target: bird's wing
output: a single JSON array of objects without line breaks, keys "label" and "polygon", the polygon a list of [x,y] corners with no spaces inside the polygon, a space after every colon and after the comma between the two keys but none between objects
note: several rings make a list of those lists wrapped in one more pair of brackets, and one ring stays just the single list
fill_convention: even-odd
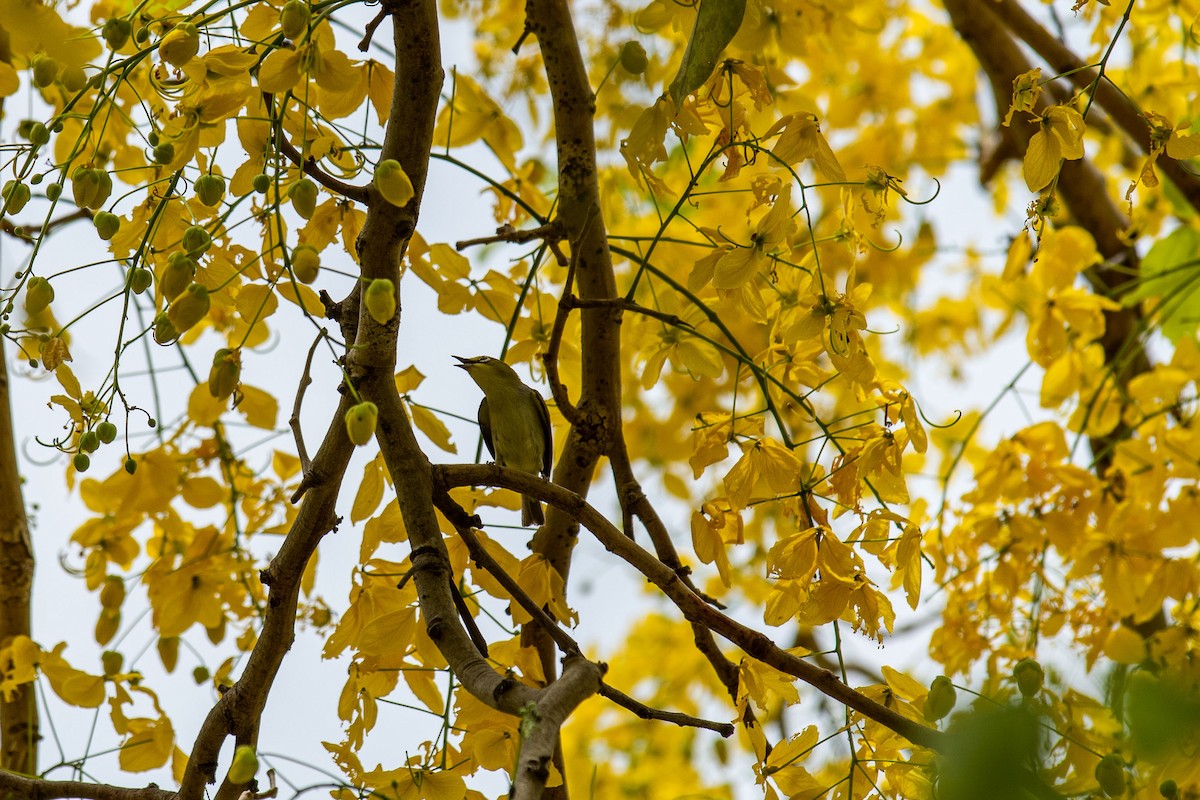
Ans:
[{"label": "bird's wing", "polygon": [[495,458],[495,448],[493,443],[492,430],[488,402],[486,395],[481,402],[477,414],[477,418],[484,443],[492,457]]},{"label": "bird's wing", "polygon": [[547,407],[542,396],[538,391],[530,390],[536,399],[535,405],[544,436],[544,450],[542,460],[542,475],[548,478],[551,472],[553,456],[552,428]]}]

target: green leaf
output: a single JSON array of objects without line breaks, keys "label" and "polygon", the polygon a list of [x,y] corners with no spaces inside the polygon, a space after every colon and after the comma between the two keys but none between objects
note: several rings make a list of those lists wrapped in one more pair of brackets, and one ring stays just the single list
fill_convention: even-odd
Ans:
[{"label": "green leaf", "polygon": [[684,98],[704,83],[711,74],[720,55],[739,30],[745,10],[745,0],[704,0],[701,4],[689,42],[679,69],[669,88],[669,93],[678,111]]},{"label": "green leaf", "polygon": [[1159,313],[1162,320],[1160,330],[1170,341],[1175,342],[1184,336],[1194,334],[1200,322],[1200,230],[1182,226],[1154,244],[1140,263],[1141,274],[1137,285],[1121,299],[1127,307],[1149,298],[1164,298]]}]

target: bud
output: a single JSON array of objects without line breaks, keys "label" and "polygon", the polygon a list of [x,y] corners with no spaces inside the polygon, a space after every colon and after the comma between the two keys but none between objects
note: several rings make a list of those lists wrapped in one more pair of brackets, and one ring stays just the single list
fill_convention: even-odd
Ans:
[{"label": "bud", "polygon": [[1102,791],[1110,797],[1117,797],[1124,794],[1126,787],[1125,765],[1120,755],[1115,753],[1110,753],[1102,758],[1097,764],[1094,771],[1094,775]]},{"label": "bud", "polygon": [[89,453],[95,452],[99,447],[100,443],[98,434],[93,430],[84,432],[80,437],[79,442],[80,450]]},{"label": "bud", "polygon": [[106,444],[111,443],[115,440],[117,433],[117,429],[114,423],[106,420],[98,424],[96,428],[97,435],[101,442]]},{"label": "bud", "polygon": [[121,615],[119,610],[102,609],[97,620],[94,635],[97,643],[103,645],[110,641],[115,635],[120,627]]},{"label": "bud", "polygon": [[378,416],[378,410],[376,404],[369,402],[361,402],[350,409],[345,416],[345,423],[350,440],[357,446],[366,445],[374,435]]},{"label": "bud", "polygon": [[258,771],[258,759],[254,748],[247,745],[240,745],[236,749],[227,777],[232,784],[245,784],[252,780]]},{"label": "bud", "polygon": [[129,274],[129,283],[130,287],[134,293],[139,295],[146,291],[152,283],[152,273],[147,269],[140,267],[133,269]]},{"label": "bud", "polygon": [[400,207],[408,203],[415,194],[413,184],[397,160],[388,159],[379,163],[374,173],[373,182],[380,194],[390,203],[395,206]]},{"label": "bud", "polygon": [[648,65],[648,57],[644,48],[638,41],[627,41],[622,46],[619,57],[621,66],[631,74],[640,75],[644,73]]},{"label": "bud", "polygon": [[221,201],[224,195],[226,186],[225,181],[222,177],[212,174],[206,174],[196,180],[195,185],[196,195],[205,206],[216,207]]},{"label": "bud", "polygon": [[22,182],[11,180],[6,182],[0,195],[5,201],[6,214],[16,214],[23,210],[31,196],[30,188]]},{"label": "bud", "polygon": [[[168,345],[174,342],[178,338],[179,333],[172,324],[168,316],[165,312],[161,312],[156,316],[153,328],[153,337],[156,343],[163,345]],[[131,459],[126,461],[126,470],[132,474],[132,470],[129,469]]]},{"label": "bud", "polygon": [[109,47],[115,51],[119,50],[127,43],[131,33],[132,27],[129,20],[121,18],[111,18],[107,20],[102,29],[102,35]]},{"label": "bud", "polygon": [[131,457],[127,457],[127,458],[124,464],[124,468],[127,473],[131,475],[135,474],[137,467],[137,462]]},{"label": "bud", "polygon": [[186,64],[197,55],[200,44],[199,32],[193,23],[182,23],[166,34],[160,41],[158,51],[161,58],[176,67],[181,67]]},{"label": "bud", "polygon": [[45,55],[40,54],[33,57],[31,64],[33,76],[33,81],[38,87],[43,88],[50,86],[56,80],[59,70],[59,63],[54,59]]},{"label": "bud", "polygon": [[118,652],[109,650],[102,653],[101,659],[104,675],[109,677],[120,674],[123,664],[123,655]]},{"label": "bud", "polygon": [[260,173],[252,178],[252,187],[254,191],[260,194],[266,194],[271,185],[271,177],[264,173]]},{"label": "bud", "polygon": [[311,13],[308,3],[301,0],[289,0],[280,11],[279,20],[282,32],[289,39],[296,40],[307,31]]},{"label": "bud", "polygon": [[210,302],[208,290],[200,284],[192,283],[183,294],[173,301],[168,311],[168,318],[175,329],[181,333],[189,329],[205,318],[210,308]]},{"label": "bud", "polygon": [[45,194],[48,200],[55,201],[61,196],[62,187],[62,183],[54,183],[47,186],[45,190]]},{"label": "bud", "polygon": [[30,127],[28,134],[28,139],[33,145],[40,146],[47,144],[50,139],[50,132],[42,122],[35,122]]},{"label": "bud", "polygon": [[1159,790],[1160,795],[1168,800],[1173,800],[1178,794],[1178,789],[1177,782],[1172,779],[1167,779],[1160,783]]},{"label": "bud", "polygon": [[79,166],[71,174],[73,196],[76,204],[82,208],[91,207],[100,189],[99,178],[95,171],[83,166]]},{"label": "bud", "polygon": [[86,472],[90,466],[90,458],[86,453],[80,452],[73,457],[73,465],[77,472]]},{"label": "bud", "polygon": [[211,395],[215,398],[223,400],[231,395],[236,389],[240,379],[240,351],[222,348],[218,350],[214,356],[208,379],[208,387]]},{"label": "bud", "polygon": [[188,255],[194,257],[207,251],[212,246],[212,238],[208,231],[202,226],[194,225],[188,228],[184,233],[182,239],[182,244],[184,249]]},{"label": "bud", "polygon": [[296,279],[305,284],[311,284],[316,280],[320,267],[320,256],[316,248],[310,245],[300,245],[293,251],[291,259],[292,269]]},{"label": "bud", "polygon": [[112,194],[113,186],[111,177],[106,170],[99,169],[93,170],[97,183],[97,191],[95,196],[92,201],[92,208],[99,208],[105,204]]},{"label": "bud", "polygon": [[72,65],[67,67],[62,71],[61,80],[65,89],[70,92],[76,93],[85,88],[88,82],[88,78],[82,67],[76,65]]},{"label": "bud", "polygon": [[196,270],[196,263],[184,253],[174,252],[169,256],[167,265],[163,270],[159,283],[159,290],[167,300],[173,300],[181,294],[192,281]]},{"label": "bud", "polygon": [[117,609],[122,605],[126,595],[125,584],[123,580],[116,576],[107,576],[101,588],[99,596],[102,607],[106,609]]},{"label": "bud", "polygon": [[305,177],[293,185],[288,193],[296,211],[304,219],[310,219],[315,211],[318,192],[316,184]]},{"label": "bud", "polygon": [[1022,695],[1028,698],[1037,694],[1041,691],[1044,678],[1044,671],[1037,661],[1028,658],[1020,661],[1013,667],[1013,676]]},{"label": "bud", "polygon": [[927,721],[934,722],[940,720],[949,714],[953,709],[956,703],[956,690],[947,676],[938,676],[932,682],[924,704],[924,716]]},{"label": "bud", "polygon": [[26,287],[25,308],[29,314],[34,315],[41,313],[53,300],[55,295],[53,287],[45,278],[36,276],[29,279]]},{"label": "bud", "polygon": [[175,156],[175,150],[173,144],[166,142],[154,146],[152,153],[153,161],[158,164],[163,165],[167,165],[171,163]]},{"label": "bud", "polygon": [[111,240],[119,230],[120,224],[120,219],[115,214],[105,211],[98,211],[92,220],[99,236],[102,240],[107,241]]},{"label": "bud", "polygon": [[364,299],[368,312],[375,321],[381,324],[385,324],[395,316],[396,308],[395,285],[390,279],[373,279],[367,288]]}]

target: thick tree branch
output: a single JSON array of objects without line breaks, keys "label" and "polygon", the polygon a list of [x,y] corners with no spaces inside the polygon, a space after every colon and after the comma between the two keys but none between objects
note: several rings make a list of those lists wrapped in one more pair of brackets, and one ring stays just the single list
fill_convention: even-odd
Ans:
[{"label": "thick tree branch", "polygon": [[[1053,70],[1062,75],[1079,89],[1093,91],[1096,102],[1144,154],[1149,154],[1151,146],[1149,124],[1143,112],[1130,97],[1122,92],[1107,79],[1098,79],[1097,70],[1090,67],[1024,9],[1018,0],[972,0],[976,9],[988,5],[992,14],[1042,57]],[[1177,161],[1164,155],[1157,160],[1157,165],[1164,175],[1173,182],[1192,206],[1200,212],[1200,178],[1190,173]]]},{"label": "thick tree branch", "polygon": [[751,657],[805,682],[842,704],[900,734],[916,745],[938,750],[944,747],[943,734],[913,721],[842,683],[836,676],[781,648],[769,637],[734,620],[707,603],[656,557],[633,542],[581,497],[558,486],[526,473],[494,465],[451,465],[438,467],[439,478],[449,486],[482,485],[506,488],[536,497],[581,524],[594,535],[608,551],[618,556],[640,572],[672,601],[688,621],[702,626],[734,643]]},{"label": "thick tree branch", "polygon": [[[1131,286],[1130,275],[1137,272],[1137,254],[1124,235],[1130,223],[1113,202],[1104,177],[1088,159],[1063,161],[1057,191],[1073,220],[1092,236],[1100,254],[1107,262],[1122,265],[1122,269],[1092,267],[1084,275],[1097,292],[1106,296],[1118,297]],[[973,50],[992,86],[998,118],[1003,118],[1011,100],[1011,82],[1014,77],[1031,69],[1031,65],[1011,37],[1003,33],[1000,16],[976,0],[946,0],[945,6],[958,33]],[[1130,380],[1150,369],[1150,359],[1138,337],[1143,327],[1139,309],[1135,306],[1104,312],[1106,328],[1101,341],[1105,354],[1105,362],[1119,392],[1123,395]],[[1115,444],[1128,437],[1131,431],[1126,425],[1119,425],[1112,433],[1089,439],[1097,474],[1104,476],[1111,461]],[[1024,154],[1033,132],[1032,126],[1014,123],[1010,130],[1019,152]],[[1099,85],[1115,91],[1108,83]]]},{"label": "thick tree branch", "polygon": [[[31,637],[31,604],[34,568],[34,552],[29,530],[16,455],[16,444],[4,339],[0,336],[0,647],[7,646],[15,636]],[[0,694],[0,769],[25,774],[36,774],[39,733],[39,716],[33,683],[17,687],[10,700]],[[24,795],[0,791],[3,800],[15,800]]]},{"label": "thick tree branch", "polygon": [[277,142],[280,152],[314,180],[337,195],[362,203],[367,202],[368,192],[366,188],[345,182],[333,177],[320,168],[312,157],[304,157],[299,151],[287,138],[285,133],[280,129]]},{"label": "thick tree branch", "polygon": [[14,774],[5,770],[0,770],[0,790],[23,800],[57,800],[61,798],[78,798],[86,800],[176,800],[176,793],[164,790],[153,784],[143,788],[132,788],[120,787],[107,784],[76,781],[60,781],[36,779]]}]

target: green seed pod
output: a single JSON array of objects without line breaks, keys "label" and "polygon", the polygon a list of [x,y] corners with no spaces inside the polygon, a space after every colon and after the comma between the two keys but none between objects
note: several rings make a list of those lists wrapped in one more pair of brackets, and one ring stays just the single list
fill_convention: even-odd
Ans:
[{"label": "green seed pod", "polygon": [[131,23],[127,19],[121,18],[110,18],[106,22],[102,29],[102,35],[106,42],[112,50],[116,51],[121,49],[128,42],[132,29]]},{"label": "green seed pod", "polygon": [[947,676],[938,676],[932,682],[924,704],[924,716],[926,720],[933,722],[942,719],[952,711],[956,703],[957,696],[956,689]]},{"label": "green seed pod", "polygon": [[296,40],[307,31],[311,13],[308,3],[301,0],[289,0],[280,11],[279,20],[282,32],[289,39]]},{"label": "green seed pod", "polygon": [[99,423],[95,429],[101,442],[106,444],[111,443],[115,440],[117,433],[117,429],[114,423],[106,420]]},{"label": "green seed pod", "polygon": [[93,218],[93,222],[99,236],[102,240],[107,241],[111,240],[119,230],[120,226],[120,218],[116,215],[112,213],[104,211],[99,211]]},{"label": "green seed pod", "polygon": [[148,289],[152,282],[152,273],[147,269],[140,267],[133,269],[129,274],[129,283],[130,287],[135,294],[140,295]]},{"label": "green seed pod", "polygon": [[293,251],[291,259],[293,273],[300,282],[310,284],[316,280],[320,267],[320,256],[317,250],[310,245],[300,245]]},{"label": "green seed pod", "polygon": [[77,472],[86,472],[90,466],[90,458],[86,453],[80,452],[73,457],[72,463]]},{"label": "green seed pod", "polygon": [[31,65],[33,77],[33,81],[38,87],[43,88],[50,86],[57,78],[59,70],[59,65],[56,60],[48,56],[39,54],[32,59]]},{"label": "green seed pod", "polygon": [[182,246],[189,256],[195,257],[207,251],[212,246],[212,238],[208,231],[202,226],[194,225],[188,228],[184,233],[182,239]]},{"label": "green seed pod", "polygon": [[316,184],[305,177],[292,186],[289,193],[293,206],[299,215],[306,220],[311,218],[315,210],[318,197],[318,190]]},{"label": "green seed pod", "polygon": [[1094,771],[1094,775],[1102,791],[1110,797],[1117,797],[1124,794],[1126,787],[1126,776],[1124,763],[1120,755],[1115,753],[1110,753],[1102,758],[1097,764]]},{"label": "green seed pod", "polygon": [[377,406],[370,402],[362,402],[352,407],[345,415],[345,422],[349,438],[357,447],[367,444],[374,435],[376,429],[378,414]]},{"label": "green seed pod", "polygon": [[261,173],[252,178],[252,186],[255,192],[262,194],[266,194],[271,185],[271,176]]},{"label": "green seed pod", "polygon": [[627,41],[622,46],[619,57],[621,66],[631,74],[640,75],[644,73],[648,65],[648,57],[644,48],[638,41]]},{"label": "green seed pod", "polygon": [[53,287],[45,278],[34,276],[28,282],[26,288],[25,307],[27,312],[32,315],[40,314],[53,300],[55,295]]},{"label": "green seed pod", "polygon": [[197,179],[195,186],[196,196],[203,204],[209,207],[216,207],[221,201],[225,193],[226,185],[225,180],[218,175],[208,174]]},{"label": "green seed pod", "polygon": [[1032,659],[1023,659],[1013,667],[1013,676],[1022,695],[1028,698],[1037,694],[1041,691],[1044,678],[1044,671],[1038,662]]},{"label": "green seed pod", "polygon": [[98,434],[94,430],[90,430],[83,433],[80,437],[79,446],[82,451],[89,453],[95,452],[99,447],[100,443]]},{"label": "green seed pod", "polygon": [[159,280],[159,290],[165,298],[172,301],[182,293],[188,287],[195,275],[196,269],[196,263],[184,253],[176,252],[171,254]]},{"label": "green seed pod", "polygon": [[395,316],[397,306],[396,299],[395,284],[389,279],[374,279],[368,286],[364,296],[364,302],[371,317],[380,324],[385,324]]},{"label": "green seed pod", "polygon": [[205,318],[211,306],[208,290],[200,284],[192,283],[183,294],[173,301],[168,311],[169,320],[176,330],[181,333],[189,329]]},{"label": "green seed pod", "polygon": [[[156,342],[161,345],[168,345],[173,343],[178,338],[179,333],[174,327],[166,313],[162,312],[157,315],[153,327],[153,337]],[[127,472],[129,462],[127,460]]]}]

